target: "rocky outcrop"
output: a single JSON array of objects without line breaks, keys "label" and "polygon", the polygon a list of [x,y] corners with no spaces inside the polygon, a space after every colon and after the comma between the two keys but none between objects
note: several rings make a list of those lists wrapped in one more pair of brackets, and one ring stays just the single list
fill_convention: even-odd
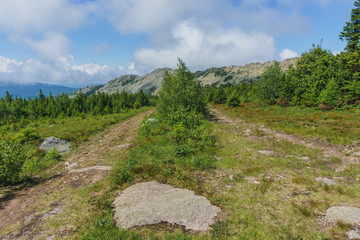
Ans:
[{"label": "rocky outcrop", "polygon": [[333,223],[342,222],[350,224],[359,224],[360,222],[360,208],[350,207],[330,207],[326,212],[326,214],[325,219],[328,221]]},{"label": "rocky outcrop", "polygon": [[169,185],[161,184],[156,181],[150,181],[136,184],[124,190],[114,201],[115,212],[114,216],[118,227],[125,229],[141,226],[156,224],[165,222],[170,224],[174,224],[184,226],[186,230],[201,231],[209,230],[210,225],[214,223],[216,217],[221,211],[219,207],[214,206],[204,197],[200,196],[196,196],[194,192],[186,189],[175,188]]},{"label": "rocky outcrop", "polygon": [[60,153],[64,153],[70,151],[71,149],[71,143],[67,141],[57,138],[53,137],[49,137],[43,141],[39,147],[39,149],[44,150],[47,152],[49,152],[54,148]]}]

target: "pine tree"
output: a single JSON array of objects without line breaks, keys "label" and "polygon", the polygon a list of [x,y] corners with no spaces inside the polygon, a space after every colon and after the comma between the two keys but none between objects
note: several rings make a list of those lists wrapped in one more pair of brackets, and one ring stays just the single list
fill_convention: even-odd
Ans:
[{"label": "pine tree", "polygon": [[343,32],[339,35],[339,39],[347,41],[347,44],[345,50],[352,52],[359,49],[360,45],[360,0],[356,0],[354,3],[355,8],[353,9],[352,10],[351,15],[350,22],[347,22],[343,29]]},{"label": "pine tree", "polygon": [[208,111],[206,106],[205,99],[201,90],[200,83],[195,79],[195,75],[188,69],[183,61],[179,58],[178,67],[173,74],[165,70],[164,77],[161,90],[159,93],[158,110],[161,115],[167,119],[168,115],[179,110],[184,111],[189,113],[191,112],[198,113],[206,115]]}]

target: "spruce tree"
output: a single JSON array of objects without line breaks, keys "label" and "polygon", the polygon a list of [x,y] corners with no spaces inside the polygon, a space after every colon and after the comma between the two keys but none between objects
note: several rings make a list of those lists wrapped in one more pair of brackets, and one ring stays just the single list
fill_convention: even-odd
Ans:
[{"label": "spruce tree", "polygon": [[343,29],[343,30],[339,36],[341,40],[343,40],[347,41],[347,46],[346,44],[345,50],[352,52],[359,49],[360,45],[360,0],[356,0],[354,4],[355,8],[351,10],[351,15],[350,22],[347,22]]}]

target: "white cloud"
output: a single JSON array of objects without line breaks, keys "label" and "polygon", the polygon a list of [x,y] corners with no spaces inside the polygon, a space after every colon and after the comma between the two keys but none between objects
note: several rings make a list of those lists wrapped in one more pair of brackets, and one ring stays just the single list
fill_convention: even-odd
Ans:
[{"label": "white cloud", "polygon": [[10,0],[0,0],[0,31],[5,32],[10,40],[15,43],[20,44],[30,49],[40,58],[48,60],[55,60],[59,57],[68,53],[71,42],[65,35],[66,31],[76,28],[84,24],[88,14],[94,10],[95,4],[90,2],[78,4],[73,3],[69,0],[48,0],[44,1],[32,0]]},{"label": "white cloud", "polygon": [[282,60],[284,60],[290,58],[294,58],[299,56],[296,52],[289,49],[284,49],[279,55]]},{"label": "white cloud", "polygon": [[19,62],[13,59],[10,59],[0,56],[0,74],[7,74],[15,72],[18,67],[22,65],[22,62]]},{"label": "white cloud", "polygon": [[74,4],[67,0],[48,0],[44,1],[34,0],[0,0],[0,29],[11,32],[20,33],[42,33],[48,31],[65,31],[80,26],[86,18],[86,14],[90,9],[90,4]]},{"label": "white cloud", "polygon": [[44,34],[44,38],[40,40],[36,40],[29,38],[22,40],[23,43],[28,46],[41,58],[47,60],[53,60],[58,58],[67,54],[70,48],[71,42],[64,34],[56,32],[50,32]]},{"label": "white cloud", "polygon": [[202,31],[188,22],[183,22],[175,27],[172,32],[173,38],[177,45],[166,48],[143,48],[136,51],[133,57],[137,63],[146,67],[149,69],[161,67],[176,67],[177,57],[182,58],[192,70],[197,70],[212,67],[218,67],[228,65],[241,65],[249,62],[264,61],[272,60],[277,58],[277,53],[274,40],[272,37],[262,33],[256,32],[247,33],[237,28],[227,29],[220,28],[209,32]]},{"label": "white cloud", "polygon": [[[123,67],[119,67],[114,69],[106,65],[99,65],[95,63],[92,63],[80,65],[76,65],[73,56],[61,57],[54,61],[45,63],[39,60],[29,59],[23,62],[18,61],[0,56],[0,81],[4,82],[29,83],[33,83],[37,82],[51,84],[82,86],[97,83],[105,83],[112,79],[121,75],[129,73],[130,71]],[[135,71],[132,68],[130,72]]]}]

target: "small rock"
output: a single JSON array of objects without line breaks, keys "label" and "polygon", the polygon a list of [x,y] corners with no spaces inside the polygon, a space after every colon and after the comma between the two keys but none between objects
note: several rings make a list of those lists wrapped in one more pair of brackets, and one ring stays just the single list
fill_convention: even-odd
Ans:
[{"label": "small rock", "polygon": [[328,178],[317,177],[319,178],[315,178],[315,181],[319,182],[323,182],[321,183],[328,186],[337,185],[337,183],[332,180]]},{"label": "small rock", "polygon": [[350,207],[346,207],[340,206],[342,207],[332,207],[327,210],[325,218],[329,221],[335,223],[339,222],[339,221],[351,224],[359,224],[360,222],[360,208]]},{"label": "small rock", "polygon": [[354,230],[350,230],[352,231],[348,231],[346,234],[348,238],[349,239],[351,240],[360,239],[360,235],[358,231]]},{"label": "small rock", "polygon": [[62,212],[63,210],[59,208],[54,208],[54,209],[42,216],[40,219],[44,219],[50,217],[54,215],[56,215]]},{"label": "small rock", "polygon": [[158,120],[153,118],[148,118],[147,121],[150,122],[158,122]]},{"label": "small rock", "polygon": [[229,179],[232,180],[234,179],[234,175],[229,175]]},{"label": "small rock", "polygon": [[259,184],[261,183],[258,181],[257,180],[255,177],[245,177],[243,178],[249,182],[249,183],[258,185]]},{"label": "small rock", "polygon": [[309,161],[309,157],[300,157],[299,159],[301,160],[308,161]]},{"label": "small rock", "polygon": [[68,172],[71,173],[81,173],[86,172],[92,170],[105,171],[109,171],[113,168],[110,166],[92,166],[94,167],[90,167],[79,169],[75,169]]},{"label": "small rock", "polygon": [[265,150],[260,150],[257,152],[265,155],[269,155],[275,153],[273,151]]},{"label": "small rock", "polygon": [[360,152],[356,152],[351,155],[355,157],[360,157]]},{"label": "small rock", "polygon": [[75,162],[71,164],[67,162],[68,163],[64,163],[68,166],[65,168],[70,169],[71,169],[77,166],[78,164],[78,162]]}]

